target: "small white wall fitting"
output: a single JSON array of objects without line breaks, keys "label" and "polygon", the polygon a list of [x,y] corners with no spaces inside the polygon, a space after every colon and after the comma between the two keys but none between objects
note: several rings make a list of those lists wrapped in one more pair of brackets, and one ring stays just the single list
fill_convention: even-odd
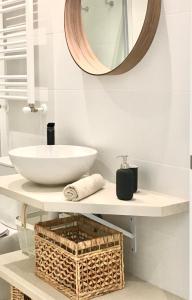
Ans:
[{"label": "small white wall fitting", "polygon": [[105,0],[105,4],[110,6],[113,7],[114,5],[114,1],[110,0],[112,1],[108,0]]},{"label": "small white wall fitting", "polygon": [[41,113],[46,114],[48,110],[47,105],[45,104],[41,104],[40,107],[36,107],[34,104],[30,104],[22,109],[23,113],[28,114],[28,113],[32,113],[43,112]]},{"label": "small white wall fitting", "polygon": [[9,107],[8,103],[4,103],[3,105],[0,101],[0,109],[5,109],[6,113],[10,112],[9,111]]}]

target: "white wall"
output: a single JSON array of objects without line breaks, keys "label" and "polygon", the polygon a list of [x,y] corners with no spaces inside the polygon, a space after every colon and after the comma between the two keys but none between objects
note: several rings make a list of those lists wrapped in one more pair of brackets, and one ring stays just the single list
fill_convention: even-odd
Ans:
[{"label": "white wall", "polygon": [[[39,0],[39,42],[44,40],[45,44],[36,48],[37,70],[36,80],[42,95],[42,100],[47,98],[50,110],[47,120],[56,122],[57,143],[66,144],[78,144],[96,147],[99,151],[99,156],[95,168],[110,180],[115,180],[115,172],[119,165],[115,157],[119,154],[128,153],[133,161],[140,165],[140,187],[188,198],[189,158],[189,99],[190,95],[189,84],[189,29],[190,19],[189,0],[164,0],[159,28],[153,44],[146,56],[139,65],[129,72],[120,76],[92,77],[79,70],[71,58],[66,46],[63,30],[63,18],[64,0],[51,1]],[[129,257],[127,268],[138,276],[187,299],[188,293],[188,213],[170,218],[156,219],[138,218],[138,251],[136,255]],[[46,121],[37,116],[25,117],[21,112],[22,105],[11,105],[10,119],[11,135],[11,145],[33,144],[42,142],[41,134],[45,128]],[[126,218],[117,217],[112,220],[126,227]],[[126,262],[128,256],[126,250]]]},{"label": "white wall", "polygon": [[[190,288],[190,292],[189,299],[191,300],[192,298],[192,259],[192,254],[191,256],[192,250],[192,200],[190,203]],[[191,77],[192,71],[192,64],[191,66],[192,60],[192,53],[190,56],[190,154],[192,158],[192,138],[191,134],[192,126],[192,75]],[[192,49],[192,5],[190,2],[190,49]],[[192,198],[192,171],[190,171],[190,201]]]}]

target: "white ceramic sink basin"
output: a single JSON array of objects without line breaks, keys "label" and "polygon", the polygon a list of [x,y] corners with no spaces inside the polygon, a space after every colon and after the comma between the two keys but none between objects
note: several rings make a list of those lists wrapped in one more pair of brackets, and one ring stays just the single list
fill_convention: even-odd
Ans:
[{"label": "white ceramic sink basin", "polygon": [[10,158],[17,172],[24,176],[26,178],[36,183],[46,185],[57,185],[72,182],[79,179],[83,175],[89,171],[93,164],[96,158],[97,154],[97,150],[91,148],[85,147],[66,145],[60,145],[46,146],[34,146],[14,149],[9,152]]}]

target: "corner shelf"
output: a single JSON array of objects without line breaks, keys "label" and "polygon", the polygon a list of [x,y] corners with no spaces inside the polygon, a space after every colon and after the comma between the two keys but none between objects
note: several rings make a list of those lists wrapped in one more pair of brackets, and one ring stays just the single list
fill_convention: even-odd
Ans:
[{"label": "corner shelf", "polygon": [[72,202],[64,200],[63,187],[46,187],[35,184],[25,179],[21,175],[17,174],[15,175],[1,176],[0,185],[0,193],[19,201],[23,203],[42,210],[52,212],[67,212],[87,214],[102,214],[121,215],[134,216],[157,217],[164,217],[188,211],[189,207],[189,201],[171,196],[149,191],[143,190],[134,195],[134,199],[131,201],[121,201],[117,199],[115,191],[115,184],[107,182],[105,188],[97,193],[88,197],[82,201],[78,202]]},{"label": "corner shelf", "polygon": [[[5,254],[0,256],[0,277],[6,281],[11,285],[15,287],[20,290],[29,297],[36,300],[68,300],[65,296],[57,291],[49,285],[45,283],[34,274],[34,262],[33,258],[30,258],[24,254],[20,251],[12,252],[13,253]],[[128,299],[131,300],[165,300],[182,300],[180,298],[162,290],[138,279],[137,278],[129,277],[126,282],[126,286],[125,289],[102,296],[97,299],[104,300],[122,300]]]}]

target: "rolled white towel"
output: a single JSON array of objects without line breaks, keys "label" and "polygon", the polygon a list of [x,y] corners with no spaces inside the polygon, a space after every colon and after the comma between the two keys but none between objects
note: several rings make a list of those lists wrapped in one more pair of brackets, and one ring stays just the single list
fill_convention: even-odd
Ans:
[{"label": "rolled white towel", "polygon": [[95,174],[81,179],[80,180],[68,185],[64,188],[64,195],[66,199],[67,200],[76,202],[81,200],[95,193],[103,188],[105,184],[105,181],[103,177],[99,174]]}]

